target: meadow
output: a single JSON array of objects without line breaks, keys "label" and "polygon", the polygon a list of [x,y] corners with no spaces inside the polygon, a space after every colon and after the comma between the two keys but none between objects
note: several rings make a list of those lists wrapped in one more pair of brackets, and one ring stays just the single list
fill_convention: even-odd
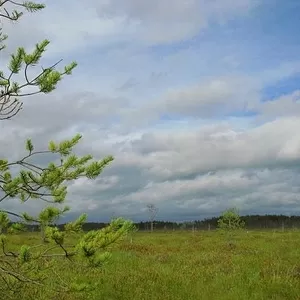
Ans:
[{"label": "meadow", "polygon": [[[138,232],[111,248],[113,255],[109,262],[100,269],[88,269],[79,264],[70,262],[66,259],[58,258],[53,266],[49,267],[48,281],[49,285],[59,279],[67,284],[74,282],[78,283],[88,282],[93,286],[92,290],[79,293],[62,293],[58,295],[47,289],[30,285],[21,299],[56,299],[135,300],[147,300],[232,299],[300,299],[300,231],[294,230],[283,232],[279,231],[243,231],[231,234],[214,231],[201,231],[189,232],[185,231],[163,232]],[[39,243],[40,236],[32,232],[24,235],[15,235],[10,246],[14,248],[25,243]]]}]

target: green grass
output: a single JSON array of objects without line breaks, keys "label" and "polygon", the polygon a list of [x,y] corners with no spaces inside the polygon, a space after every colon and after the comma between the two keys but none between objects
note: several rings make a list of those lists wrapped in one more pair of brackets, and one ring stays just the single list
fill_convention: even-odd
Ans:
[{"label": "green grass", "polygon": [[[49,289],[31,288],[23,295],[29,299],[55,299],[136,300],[151,300],[236,299],[300,299],[300,232],[296,231],[284,232],[241,232],[230,237],[219,232],[207,232],[199,231],[194,234],[190,232],[148,233],[135,233],[132,243],[129,239],[122,242],[113,249],[113,256],[109,263],[102,269],[88,270],[79,265],[73,265],[65,259],[58,259],[50,273],[49,283],[60,277],[67,282],[88,282],[94,285],[94,290],[80,294],[67,294],[55,295]],[[28,235],[14,237],[13,247],[26,243],[38,243],[38,236]]]}]

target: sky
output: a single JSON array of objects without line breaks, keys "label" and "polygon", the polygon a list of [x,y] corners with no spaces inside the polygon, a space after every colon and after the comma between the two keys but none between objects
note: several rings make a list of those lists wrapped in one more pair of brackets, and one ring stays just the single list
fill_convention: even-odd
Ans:
[{"label": "sky", "polygon": [[[80,179],[70,184],[67,202],[72,208],[65,218],[70,219],[84,212],[88,213],[88,221],[107,221],[114,215],[138,221],[148,219],[147,204],[153,204],[159,209],[157,220],[186,221],[216,216],[228,208],[235,207],[243,214],[300,214],[300,37],[298,33],[300,5],[299,0],[151,0],[47,1],[46,9],[36,14],[25,14],[17,24],[1,20],[3,31],[9,35],[6,51],[0,51],[0,68],[5,70],[9,56],[20,45],[31,51],[35,44],[46,38],[52,41],[40,65],[46,67],[63,58],[62,66],[74,60],[79,63],[72,76],[66,77],[52,94],[24,98],[24,108],[13,120],[1,122],[1,155],[10,159],[22,157],[25,139],[31,137],[37,149],[44,149],[50,139],[59,141],[81,132],[83,139],[75,150],[80,154],[92,154],[97,160],[111,154],[116,158],[95,181]],[[36,213],[42,205],[34,200],[22,205],[15,199],[3,202],[3,208]]]}]

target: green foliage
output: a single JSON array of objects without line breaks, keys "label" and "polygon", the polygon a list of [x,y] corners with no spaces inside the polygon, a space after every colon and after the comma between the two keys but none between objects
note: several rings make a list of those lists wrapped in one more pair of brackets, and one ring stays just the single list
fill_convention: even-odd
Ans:
[{"label": "green foliage", "polygon": [[9,3],[13,4],[19,8],[22,8],[29,12],[35,12],[45,8],[44,4],[35,3],[31,1],[19,2],[8,0],[0,0],[0,18],[5,18],[13,21],[17,21],[22,15],[23,17],[23,12],[19,10],[13,10],[10,12],[6,9],[5,9],[4,5]]},{"label": "green foliage", "polygon": [[218,221],[218,228],[224,230],[228,231],[242,229],[245,227],[245,222],[241,220],[237,209],[236,208],[232,208],[227,210],[222,214],[222,215]]},{"label": "green foliage", "polygon": [[[96,162],[91,155],[79,157],[72,153],[74,146],[81,140],[81,135],[76,135],[73,139],[64,141],[59,143],[50,142],[49,147],[52,150],[35,151],[31,139],[26,142],[27,155],[15,162],[10,163],[6,160],[0,161],[0,186],[5,195],[0,200],[0,202],[8,197],[13,198],[18,197],[23,203],[31,199],[40,199],[47,202],[52,201],[47,198],[53,199],[52,203],[61,203],[65,200],[67,193],[67,182],[75,180],[81,177],[85,177],[93,179],[100,175],[103,169],[113,161],[113,156],[108,156]],[[32,163],[32,159],[38,156],[50,153],[56,153],[60,159],[60,163],[49,162],[48,166],[40,166]],[[51,214],[59,215],[62,212],[54,211],[46,211],[42,214],[48,214],[49,219]],[[22,168],[18,175],[12,175],[14,167]],[[40,217],[44,220],[46,216],[42,215]]]},{"label": "green foliage", "polygon": [[[32,216],[25,212],[18,214],[12,211],[0,210],[0,244],[3,260],[0,258],[0,294],[2,299],[16,298],[16,292],[22,290],[26,284],[41,286],[48,275],[48,269],[51,265],[50,261],[59,257],[65,257],[69,259],[79,259],[81,263],[87,262],[87,266],[102,266],[110,257],[109,246],[115,243],[133,230],[132,222],[120,218],[113,220],[107,228],[82,234],[80,239],[73,239],[73,244],[69,245],[66,241],[82,232],[82,226],[87,217],[84,213],[76,220],[67,224],[63,231],[56,227],[54,223],[71,208],[67,206],[61,207],[67,197],[67,188],[69,183],[82,177],[93,179],[97,178],[101,173],[113,160],[113,156],[108,156],[100,160],[96,160],[90,155],[79,156],[74,154],[74,148],[81,140],[82,136],[78,134],[72,138],[60,142],[50,141],[46,149],[36,150],[32,140],[28,139],[25,144],[26,155],[16,161],[12,162],[4,158],[0,159],[0,203],[17,198],[23,203],[30,200],[35,201],[43,201],[47,206],[42,209],[38,215]],[[25,48],[20,47],[11,55],[7,72],[0,70],[0,120],[10,119],[18,113],[22,107],[21,97],[52,92],[65,75],[70,75],[78,63],[74,62],[64,67],[62,72],[56,69],[58,62],[49,67],[43,68],[37,76],[30,78],[28,69],[37,67],[50,42],[46,39],[35,45],[35,49],[29,53]],[[44,238],[51,243],[51,247],[45,248],[45,244],[37,245],[30,245],[30,239],[23,246],[14,245],[13,249],[9,249],[8,242],[15,234],[25,230],[27,225],[34,222],[39,224]],[[46,6],[29,1],[21,3],[9,0],[0,0],[0,18],[16,21],[23,15],[23,11],[6,9],[4,5],[8,4],[29,12],[37,12]],[[67,287],[63,284],[57,286],[65,290],[82,291],[87,287],[87,283]],[[39,156],[57,158],[44,165],[37,164],[36,160]],[[0,27],[0,51],[4,49],[7,38]],[[11,223],[9,217],[18,217],[19,222]],[[51,288],[56,288],[55,284],[51,283]],[[23,73],[23,81],[19,79]],[[18,80],[14,80],[17,75]]]},{"label": "green foliage", "polygon": [[0,234],[2,233],[4,228],[7,228],[9,223],[9,219],[6,213],[5,213],[1,211],[0,212]]},{"label": "green foliage", "polygon": [[26,229],[23,223],[12,223],[8,229],[8,233],[15,234],[13,233],[18,233],[26,231]]},{"label": "green foliage", "polygon": [[131,221],[125,221],[121,218],[118,218],[111,221],[110,225],[100,230],[96,230],[90,231],[82,237],[77,246],[78,252],[84,257],[89,259],[89,263],[94,266],[100,266],[110,258],[110,254],[111,253],[107,252],[96,254],[99,249],[105,249],[112,244],[119,240],[135,229]]},{"label": "green foliage", "polygon": [[[35,48],[32,52],[28,52],[22,47],[17,48],[14,54],[12,54],[8,66],[9,73],[5,74],[5,72],[0,70],[0,120],[9,119],[16,115],[21,110],[23,103],[18,99],[22,97],[44,93],[49,93],[53,91],[64,76],[72,74],[72,70],[77,66],[77,62],[73,62],[68,65],[64,66],[64,71],[57,71],[56,66],[62,61],[59,61],[48,67],[42,69],[38,75],[31,78],[29,75],[29,69],[38,65],[50,42],[51,41],[45,39],[41,42],[36,44]],[[46,6],[43,4],[38,4],[31,2],[18,3],[18,2],[0,0],[0,17],[16,21],[23,15],[23,12],[14,10],[11,13],[3,6],[8,3],[13,4],[30,12],[34,12],[42,9]],[[4,49],[5,47],[4,41],[6,41],[8,37],[2,33],[2,28],[0,28],[0,51]],[[24,77],[23,82],[18,82],[14,80],[14,75],[19,75],[22,70]],[[22,91],[25,87],[28,91],[23,93]]]},{"label": "green foliage", "polygon": [[[93,159],[91,155],[79,157],[73,153],[73,148],[81,139],[81,135],[76,135],[73,139],[64,141],[59,143],[51,142],[49,144],[48,150],[36,151],[34,146],[31,140],[27,140],[25,147],[28,152],[24,157],[14,162],[9,162],[4,159],[0,161],[0,189],[5,193],[0,199],[0,203],[6,199],[18,197],[23,202],[31,200],[35,201],[40,200],[52,205],[47,206],[36,216],[31,216],[25,212],[19,215],[12,212],[0,211],[0,229],[5,230],[10,234],[24,230],[23,223],[15,223],[9,226],[9,220],[8,215],[19,216],[24,224],[34,222],[39,223],[45,239],[53,244],[63,252],[58,256],[72,257],[77,256],[87,260],[89,266],[98,267],[103,265],[112,256],[106,249],[111,245],[121,239],[134,230],[132,223],[121,218],[114,219],[109,226],[101,230],[91,231],[87,233],[70,249],[65,246],[65,241],[68,235],[76,234],[82,231],[82,226],[86,220],[86,214],[81,215],[78,219],[65,225],[64,232],[53,226],[53,224],[58,221],[60,217],[70,209],[67,205],[61,208],[53,205],[62,203],[66,200],[68,182],[75,180],[81,177],[85,177],[93,179],[100,175],[102,170],[113,161],[113,157],[109,156],[99,161]],[[41,259],[47,257],[53,257],[53,254],[48,254],[43,252],[37,253],[28,246],[23,245],[19,251],[13,252],[5,250],[4,254],[11,258],[18,258],[19,263],[27,263],[32,260]],[[40,155],[50,154],[48,153],[56,154],[58,158],[57,163],[53,162],[49,162],[48,166],[41,166],[33,163],[32,159]],[[7,241],[3,235],[1,240],[3,249],[6,249]],[[19,173],[15,172],[14,168],[19,168]]]},{"label": "green foliage", "polygon": [[78,233],[82,231],[82,226],[85,222],[87,218],[87,214],[82,214],[78,219],[72,222],[66,223],[64,227],[65,232],[72,233]]}]

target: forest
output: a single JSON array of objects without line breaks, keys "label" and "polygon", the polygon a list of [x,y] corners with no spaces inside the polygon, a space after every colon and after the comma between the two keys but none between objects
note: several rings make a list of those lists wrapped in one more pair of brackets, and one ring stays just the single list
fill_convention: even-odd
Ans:
[{"label": "forest", "polygon": [[[300,229],[300,216],[272,215],[265,214],[267,215],[250,215],[240,216],[240,219],[245,222],[245,228],[250,230],[253,229]],[[174,231],[172,230],[213,230],[217,229],[217,223],[220,217],[215,217],[202,220],[198,220],[186,222],[174,222],[157,220],[153,220],[154,230]],[[88,231],[104,228],[110,223],[98,222],[87,222],[82,225],[83,231]],[[151,221],[142,221],[140,222],[134,222],[135,227],[140,231],[151,231]],[[39,231],[39,225],[30,225],[26,224],[29,231]],[[63,229],[66,224],[62,223],[60,224],[56,224],[52,225]]]}]

